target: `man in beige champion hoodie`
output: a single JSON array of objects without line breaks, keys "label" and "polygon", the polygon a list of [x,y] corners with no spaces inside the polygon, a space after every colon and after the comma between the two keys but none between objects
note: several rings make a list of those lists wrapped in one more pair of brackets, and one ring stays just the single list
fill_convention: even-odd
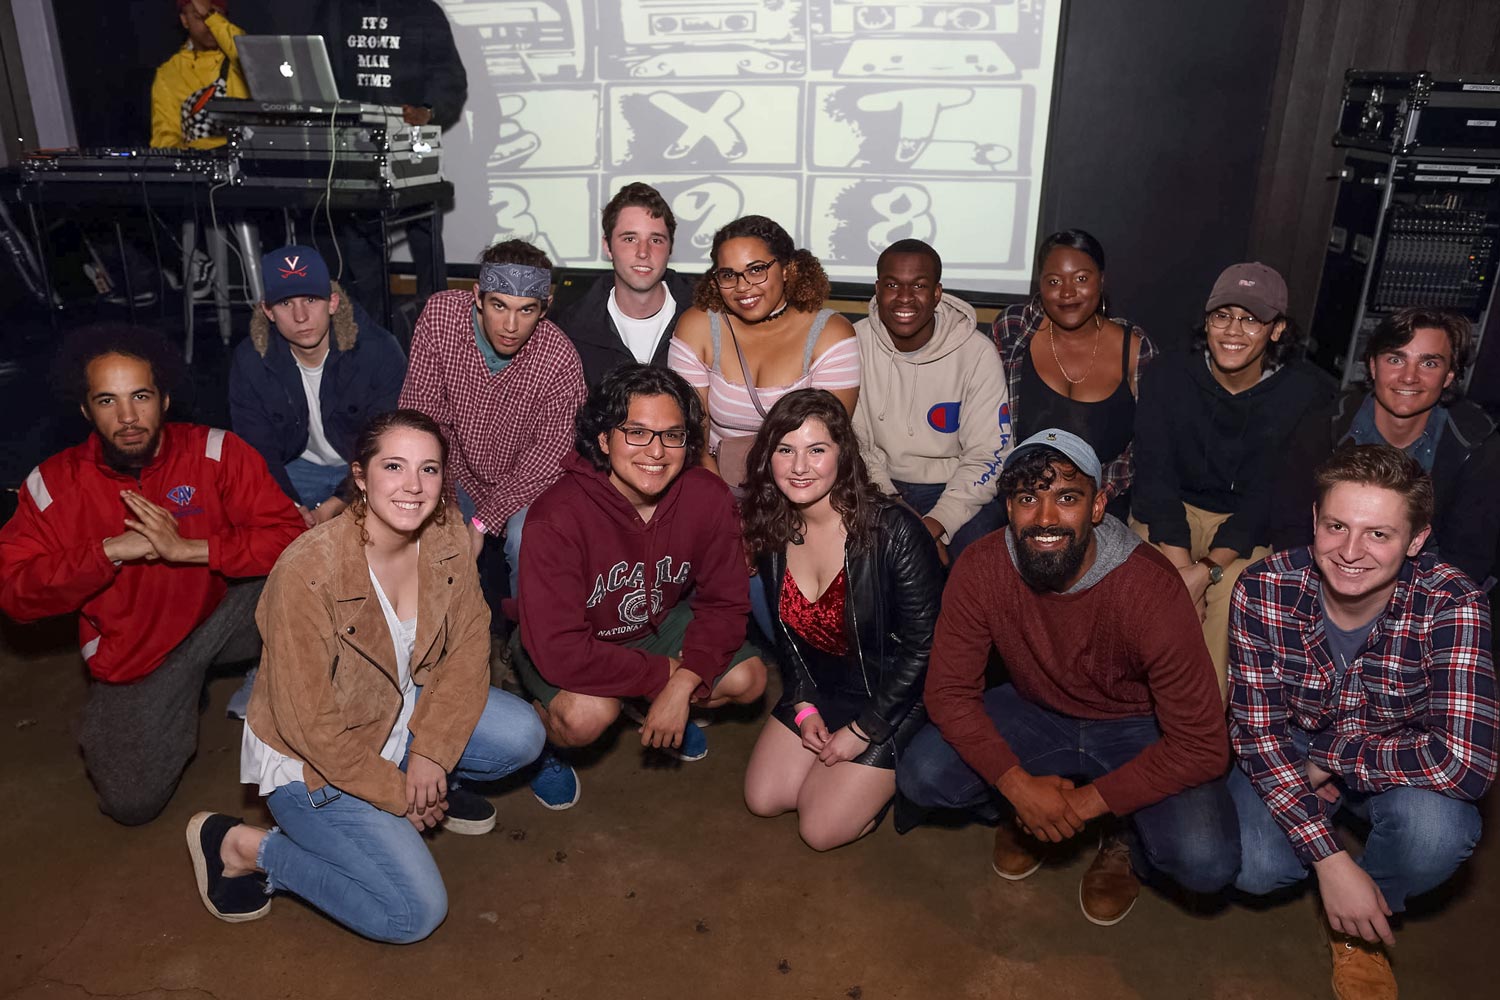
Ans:
[{"label": "man in beige champion hoodie", "polygon": [[898,495],[923,515],[945,565],[973,541],[1004,524],[1004,508],[996,498],[996,482],[1006,455],[1014,445],[1005,376],[992,342],[977,329],[974,309],[961,300],[941,294],[941,258],[928,243],[906,238],[888,247],[878,259],[876,287],[869,316],[855,325],[862,366],[861,396],[853,418],[863,457],[873,480],[887,493]]}]

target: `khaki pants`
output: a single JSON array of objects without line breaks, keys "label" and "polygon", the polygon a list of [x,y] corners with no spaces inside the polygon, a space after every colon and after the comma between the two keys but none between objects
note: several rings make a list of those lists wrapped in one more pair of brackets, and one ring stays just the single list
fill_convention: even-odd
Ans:
[{"label": "khaki pants", "polygon": [[[1261,546],[1254,549],[1249,558],[1237,558],[1224,568],[1221,581],[1208,587],[1206,595],[1207,614],[1203,624],[1204,639],[1213,661],[1222,695],[1227,697],[1227,668],[1229,653],[1228,623],[1233,585],[1247,566],[1271,554],[1270,547]],[[1195,560],[1208,556],[1217,530],[1229,518],[1229,514],[1209,512],[1184,503],[1184,508],[1190,531],[1190,556]],[[1136,533],[1149,541],[1146,525],[1131,517],[1129,524]]]}]

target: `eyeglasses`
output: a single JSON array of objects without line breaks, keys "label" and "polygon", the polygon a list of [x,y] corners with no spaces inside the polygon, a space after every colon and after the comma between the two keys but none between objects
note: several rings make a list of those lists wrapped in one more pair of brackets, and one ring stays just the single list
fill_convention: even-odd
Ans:
[{"label": "eyeglasses", "polygon": [[778,261],[767,262],[753,261],[742,271],[738,271],[728,268],[721,268],[712,272],[715,281],[720,288],[728,289],[734,287],[742,276],[749,285],[758,285],[765,282],[769,271]]},{"label": "eyeglasses", "polygon": [[1222,310],[1217,310],[1210,313],[1208,317],[1209,326],[1217,330],[1227,330],[1237,320],[1243,333],[1249,336],[1255,336],[1267,324],[1251,315],[1236,317]]},{"label": "eyeglasses", "polygon": [[666,448],[684,448],[688,439],[688,431],[679,427],[665,430],[653,430],[643,427],[618,427],[628,444],[634,447],[649,447],[657,436]]}]

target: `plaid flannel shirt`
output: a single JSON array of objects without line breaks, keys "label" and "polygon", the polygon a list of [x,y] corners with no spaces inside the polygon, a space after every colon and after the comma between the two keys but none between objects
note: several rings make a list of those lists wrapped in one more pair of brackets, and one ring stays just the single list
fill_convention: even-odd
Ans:
[{"label": "plaid flannel shirt", "polygon": [[[1033,296],[1028,302],[1009,306],[1000,311],[992,326],[991,335],[1001,358],[1009,388],[1009,413],[1013,428],[1019,427],[1021,372],[1031,341],[1047,320],[1038,296]],[[1133,443],[1119,456],[1103,466],[1105,486],[1111,497],[1117,497],[1129,490],[1134,476]],[[1136,381],[1158,352],[1143,330],[1127,319],[1116,317],[1107,317],[1141,340],[1136,365]]]},{"label": "plaid flannel shirt", "polygon": [[1308,547],[1279,553],[1248,568],[1234,587],[1230,623],[1230,739],[1238,762],[1303,860],[1310,863],[1342,850],[1330,831],[1334,807],[1314,794],[1290,735],[1294,726],[1310,738],[1307,757],[1357,791],[1374,794],[1400,785],[1424,788],[1469,801],[1481,797],[1496,777],[1500,716],[1491,650],[1491,615],[1484,595],[1456,568],[1427,553],[1405,562],[1389,605],[1374,624],[1362,653],[1347,667],[1342,684],[1335,688],[1335,668],[1325,636],[1319,576]]},{"label": "plaid flannel shirt", "polygon": [[399,405],[423,411],[442,427],[450,445],[449,474],[475,501],[477,514],[489,534],[500,535],[508,518],[529,505],[562,475],[561,459],[573,449],[575,415],[587,396],[581,362],[570,340],[556,325],[543,318],[508,366],[495,374],[488,370],[476,344],[473,320],[474,300],[471,291],[452,290],[431,295],[417,323]]}]

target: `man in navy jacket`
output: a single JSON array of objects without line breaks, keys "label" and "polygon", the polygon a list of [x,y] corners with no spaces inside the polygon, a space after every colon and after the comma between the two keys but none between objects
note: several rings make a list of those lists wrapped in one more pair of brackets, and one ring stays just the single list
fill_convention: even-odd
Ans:
[{"label": "man in navy jacket", "polygon": [[275,480],[296,504],[308,527],[324,522],[345,508],[336,492],[347,475],[357,435],[369,417],[395,407],[405,374],[406,358],[395,338],[375,322],[331,281],[325,260],[311,247],[292,245],[273,251],[263,259],[265,297],[252,320],[250,336],[234,350],[228,395],[233,429],[263,456]]}]

